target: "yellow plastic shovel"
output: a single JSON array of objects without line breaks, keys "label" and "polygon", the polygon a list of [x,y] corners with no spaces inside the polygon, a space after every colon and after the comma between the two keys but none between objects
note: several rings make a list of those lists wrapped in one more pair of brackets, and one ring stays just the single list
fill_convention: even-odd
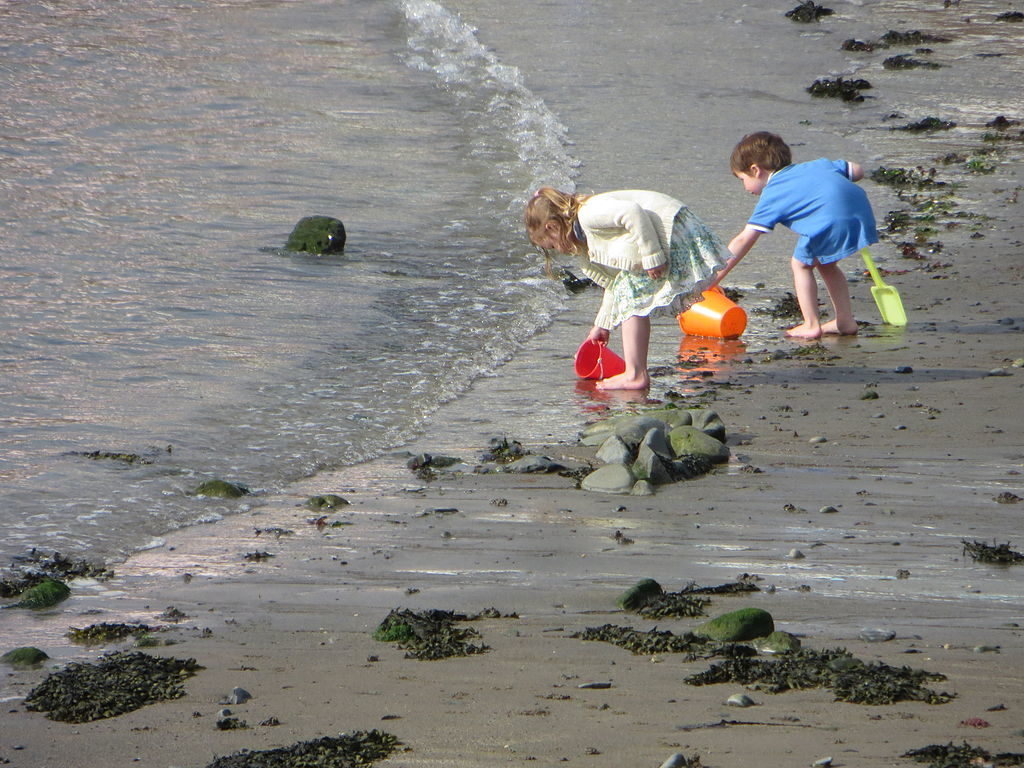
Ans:
[{"label": "yellow plastic shovel", "polygon": [[861,254],[875,284],[870,289],[884,323],[895,326],[907,326],[907,317],[899,294],[895,288],[884,283],[873,261],[868,248],[863,248]]}]

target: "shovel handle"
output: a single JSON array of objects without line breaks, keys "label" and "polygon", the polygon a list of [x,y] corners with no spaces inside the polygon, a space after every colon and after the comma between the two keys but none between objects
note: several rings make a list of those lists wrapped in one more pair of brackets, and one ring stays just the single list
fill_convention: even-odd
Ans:
[{"label": "shovel handle", "polygon": [[876,286],[883,286],[884,284],[875,264],[874,263],[869,251],[867,248],[862,248],[861,253],[866,266]]}]

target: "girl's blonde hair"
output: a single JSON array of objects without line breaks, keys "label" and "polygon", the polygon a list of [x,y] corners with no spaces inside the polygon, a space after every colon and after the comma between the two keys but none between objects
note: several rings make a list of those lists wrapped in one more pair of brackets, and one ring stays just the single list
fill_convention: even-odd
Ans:
[{"label": "girl's blonde hair", "polygon": [[[540,187],[526,204],[524,215],[524,221],[529,239],[535,245],[539,245],[539,240],[546,240],[549,230],[547,226],[549,222],[554,224],[557,250],[567,254],[579,254],[584,246],[578,241],[573,233],[573,225],[581,205],[589,196],[569,194],[550,187]],[[550,253],[545,248],[545,272],[553,277]]]}]

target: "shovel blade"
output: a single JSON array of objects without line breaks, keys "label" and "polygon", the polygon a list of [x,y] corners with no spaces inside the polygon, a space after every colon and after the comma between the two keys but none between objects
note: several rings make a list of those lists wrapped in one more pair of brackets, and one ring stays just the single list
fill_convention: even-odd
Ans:
[{"label": "shovel blade", "polygon": [[884,323],[895,326],[906,326],[908,321],[899,294],[895,288],[884,284],[871,287],[871,291]]}]

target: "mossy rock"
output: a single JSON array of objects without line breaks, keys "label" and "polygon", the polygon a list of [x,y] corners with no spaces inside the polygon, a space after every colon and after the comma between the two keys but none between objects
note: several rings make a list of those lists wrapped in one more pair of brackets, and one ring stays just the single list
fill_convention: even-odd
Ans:
[{"label": "mossy rock", "polygon": [[621,594],[615,603],[622,610],[635,611],[654,598],[663,595],[663,589],[658,582],[649,578],[641,580]]},{"label": "mossy rock", "polygon": [[676,457],[692,456],[703,457],[714,463],[723,463],[728,461],[730,454],[729,448],[722,442],[694,426],[680,426],[671,430],[668,435],[668,439]]},{"label": "mossy rock", "polygon": [[294,227],[285,246],[288,250],[321,254],[341,253],[344,249],[347,237],[343,223],[336,218],[325,216],[309,216],[301,219]]},{"label": "mossy rock", "polygon": [[195,489],[194,494],[210,497],[225,498],[239,498],[250,493],[249,489],[244,486],[218,479],[214,479],[202,483]]},{"label": "mossy rock", "polygon": [[330,510],[349,505],[349,502],[341,496],[333,494],[326,494],[311,497],[306,501],[307,506],[315,510]]},{"label": "mossy rock", "polygon": [[11,607],[35,609],[42,609],[51,607],[58,604],[70,595],[70,588],[62,582],[51,579],[47,579],[24,591],[20,596],[20,600]]},{"label": "mossy rock", "polygon": [[772,617],[768,612],[758,608],[749,607],[736,610],[719,616],[697,627],[693,632],[697,635],[707,637],[720,642],[742,642],[771,635],[774,631],[774,623]]},{"label": "mossy rock", "polygon": [[46,653],[39,649],[34,647],[20,647],[11,650],[0,656],[0,661],[7,664],[18,667],[25,667],[36,666],[50,658]]}]

